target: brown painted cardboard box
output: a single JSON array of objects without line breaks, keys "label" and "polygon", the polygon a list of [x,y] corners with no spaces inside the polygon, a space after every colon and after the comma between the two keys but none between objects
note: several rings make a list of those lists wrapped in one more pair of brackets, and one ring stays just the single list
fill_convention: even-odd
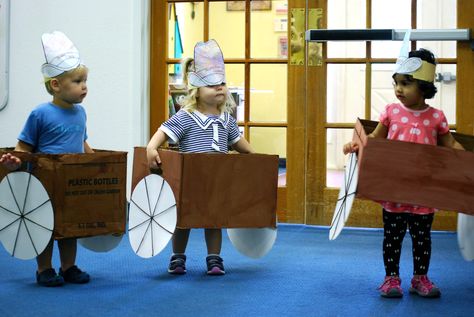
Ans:
[{"label": "brown painted cardboard box", "polygon": [[[12,149],[0,149],[0,155],[9,151],[19,157],[25,162],[20,170],[27,170],[39,179],[50,196],[54,212],[54,239],[77,237],[83,237],[107,234],[121,234],[125,232],[126,216],[126,152],[121,152],[98,150],[92,154],[36,154],[21,152],[12,152]],[[0,180],[9,172],[4,167],[0,165]]]},{"label": "brown painted cardboard box", "polygon": [[368,136],[376,126],[378,122],[358,119],[354,130],[353,139],[359,146],[358,158],[359,172],[357,191],[357,197],[378,201],[387,201],[405,203],[437,208],[445,210],[474,214],[474,153],[472,153],[474,146],[474,136],[452,133],[456,140],[463,145],[466,151],[457,150],[444,147],[420,144],[377,138],[369,138]]},{"label": "brown painted cardboard box", "polygon": [[[249,228],[276,227],[276,209],[278,170],[278,156],[261,154],[224,154],[202,153],[181,153],[176,151],[159,149],[159,153],[162,161],[162,175],[172,188],[177,203],[178,217],[177,226],[181,228]],[[150,174],[146,158],[146,150],[142,147],[136,147],[134,153],[132,184],[132,191],[141,179]]]}]

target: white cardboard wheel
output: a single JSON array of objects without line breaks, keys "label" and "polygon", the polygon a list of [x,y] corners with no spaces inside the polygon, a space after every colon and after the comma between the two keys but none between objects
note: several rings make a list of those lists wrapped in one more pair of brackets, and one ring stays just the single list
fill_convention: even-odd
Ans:
[{"label": "white cardboard wheel", "polygon": [[[101,235],[89,237],[82,238],[78,239],[78,243],[83,247],[89,250],[94,252],[103,253],[108,252],[116,248],[121,242],[124,234],[108,234],[104,235]],[[126,205],[127,218],[128,220],[128,202]]]},{"label": "white cardboard wheel", "polygon": [[83,238],[78,239],[79,244],[85,248],[92,251],[100,253],[108,252],[112,250],[118,246],[122,240],[123,234],[108,234],[106,235],[101,235]]},{"label": "white cardboard wheel", "polygon": [[0,240],[7,251],[14,257],[21,259],[31,259],[41,254],[48,244],[52,237],[54,226],[54,214],[52,204],[48,194],[39,180],[31,174],[26,172],[13,172],[6,175],[0,183]]},{"label": "white cardboard wheel", "polygon": [[277,235],[277,228],[227,228],[228,237],[233,245],[239,252],[248,257],[257,259],[262,257],[268,253],[274,245]]},{"label": "white cardboard wheel", "polygon": [[466,261],[474,261],[474,216],[461,213],[458,213],[457,234],[459,248],[461,253],[463,257]]},{"label": "white cardboard wheel", "polygon": [[358,177],[358,172],[357,157],[356,153],[351,153],[348,162],[345,167],[344,176],[344,183],[341,187],[335,209],[330,228],[329,236],[329,240],[333,240],[337,238],[341,232],[344,227],[347,220],[350,214],[353,202],[356,194]]},{"label": "white cardboard wheel", "polygon": [[177,213],[175,197],[170,186],[162,177],[155,174],[151,174],[142,179],[137,185],[133,191],[130,203],[128,228],[130,244],[135,253],[139,256],[145,258],[153,257],[164,249],[171,238],[176,227],[177,219]]}]

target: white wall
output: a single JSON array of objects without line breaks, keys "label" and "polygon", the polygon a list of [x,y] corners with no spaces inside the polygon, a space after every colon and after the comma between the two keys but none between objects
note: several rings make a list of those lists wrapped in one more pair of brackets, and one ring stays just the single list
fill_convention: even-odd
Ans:
[{"label": "white wall", "polygon": [[10,58],[9,101],[4,110],[0,112],[0,147],[15,146],[18,135],[30,111],[40,103],[51,100],[44,88],[40,68],[44,60],[41,42],[41,34],[57,30],[63,31],[76,45],[84,62],[89,68],[88,86],[89,94],[83,102],[88,116],[88,142],[94,148],[113,150],[128,151],[129,175],[130,180],[134,146],[145,145],[148,140],[148,43],[149,0],[10,0],[11,9],[10,24]]}]

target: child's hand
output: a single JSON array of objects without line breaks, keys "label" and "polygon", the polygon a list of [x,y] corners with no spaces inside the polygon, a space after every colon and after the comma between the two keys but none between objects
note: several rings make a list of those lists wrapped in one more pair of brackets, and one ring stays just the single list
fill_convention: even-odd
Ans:
[{"label": "child's hand", "polygon": [[148,164],[150,169],[158,169],[161,164],[161,160],[158,153],[157,149],[152,149],[148,148],[146,149],[147,153],[147,158]]},{"label": "child's hand", "polygon": [[343,146],[343,153],[346,154],[347,154],[359,151],[358,150],[358,145],[357,143],[349,142]]},{"label": "child's hand", "polygon": [[21,164],[21,160],[17,157],[9,153],[5,154],[3,154],[0,158],[0,164],[2,164],[8,169],[11,171],[17,170],[20,166]]}]

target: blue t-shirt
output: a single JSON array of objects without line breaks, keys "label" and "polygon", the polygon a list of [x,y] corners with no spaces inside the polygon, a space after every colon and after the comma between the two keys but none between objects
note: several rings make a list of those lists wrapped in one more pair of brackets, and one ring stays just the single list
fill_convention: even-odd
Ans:
[{"label": "blue t-shirt", "polygon": [[87,139],[86,120],[86,114],[84,108],[78,104],[69,109],[62,108],[49,102],[41,104],[34,109],[30,114],[21,133],[17,139],[34,147],[32,152],[51,154],[74,153],[84,153],[84,143]]},{"label": "blue t-shirt", "polygon": [[196,110],[192,112],[181,110],[161,125],[160,129],[174,142],[179,142],[179,148],[181,152],[218,152],[212,147],[213,139],[213,125],[217,125],[218,140],[217,144],[220,152],[224,153],[228,153],[228,147],[239,141],[241,137],[236,120],[228,113],[223,113],[219,116],[207,116]]}]

